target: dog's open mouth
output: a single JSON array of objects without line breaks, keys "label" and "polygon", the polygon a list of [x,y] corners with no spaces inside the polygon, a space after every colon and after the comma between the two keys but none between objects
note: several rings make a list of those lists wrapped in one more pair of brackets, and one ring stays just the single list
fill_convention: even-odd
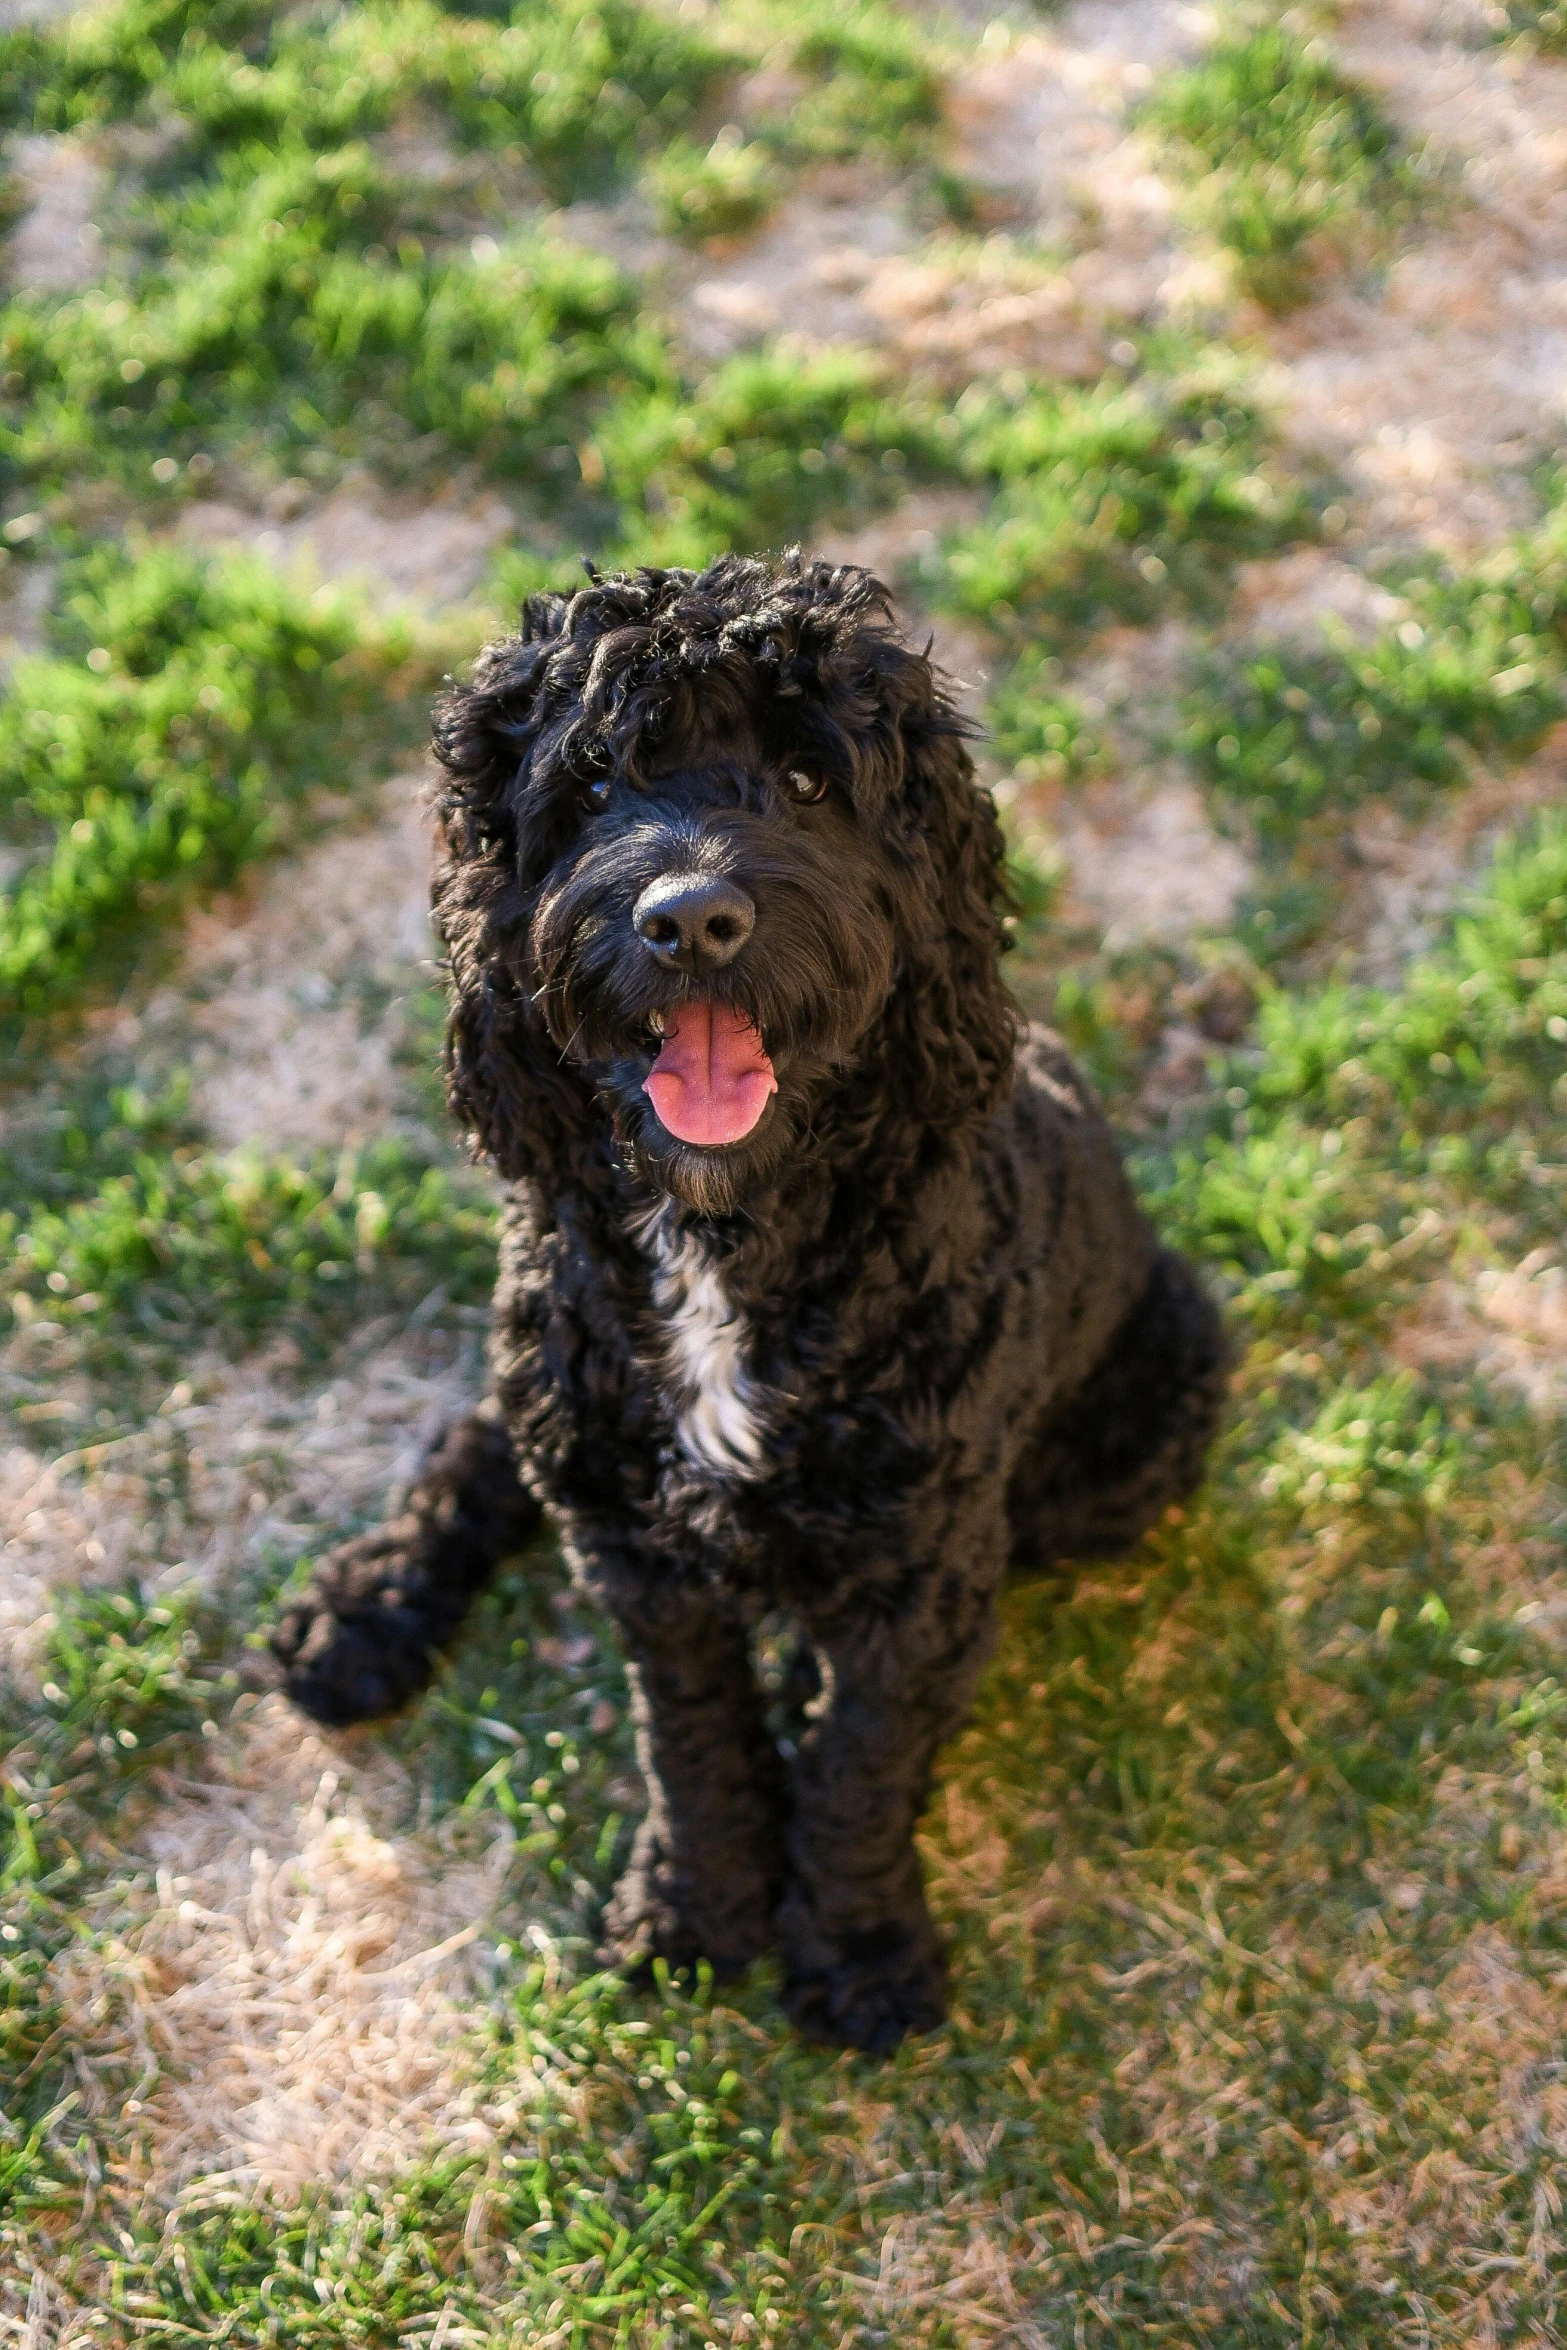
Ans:
[{"label": "dog's open mouth", "polygon": [[737,1143],[755,1128],[778,1084],[755,1024],[735,1008],[699,1000],[673,1007],[665,1016],[664,1043],[644,1086],[660,1122],[676,1139],[693,1145],[719,1146]]}]

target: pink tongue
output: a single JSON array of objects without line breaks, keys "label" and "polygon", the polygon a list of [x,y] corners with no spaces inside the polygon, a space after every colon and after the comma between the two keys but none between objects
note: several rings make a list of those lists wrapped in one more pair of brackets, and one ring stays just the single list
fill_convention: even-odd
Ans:
[{"label": "pink tongue", "polygon": [[741,1140],[757,1123],[778,1083],[755,1026],[736,1010],[699,1001],[683,1005],[669,1014],[664,1043],[644,1087],[663,1126],[678,1139],[692,1144],[721,1145]]}]

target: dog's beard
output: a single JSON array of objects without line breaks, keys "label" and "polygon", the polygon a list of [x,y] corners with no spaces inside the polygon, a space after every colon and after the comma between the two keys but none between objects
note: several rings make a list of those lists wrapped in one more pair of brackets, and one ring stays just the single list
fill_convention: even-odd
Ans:
[{"label": "dog's beard", "polygon": [[623,1143],[625,1160],[648,1187],[667,1193],[703,1217],[717,1219],[732,1213],[748,1198],[770,1187],[791,1157],[790,1136],[781,1120],[771,1135],[760,1142],[747,1137],[747,1146],[695,1146],[682,1143],[661,1129],[655,1137],[646,1123]]},{"label": "dog's beard", "polygon": [[[779,827],[735,818],[705,825],[684,811],[656,805],[634,824],[601,834],[558,865],[540,894],[532,929],[536,1000],[561,1055],[584,1072],[601,1102],[623,1155],[644,1181],[707,1216],[723,1215],[770,1186],[812,1138],[823,1094],[850,1069],[891,987],[896,945],[887,909],[879,904],[867,858],[827,854],[830,843],[798,843]],[[776,1085],[752,1127],[731,1142],[685,1142],[662,1122],[646,1085],[681,1005],[701,1001],[754,1026]],[[634,934],[631,915],[640,889],[682,859],[712,867],[717,858],[757,904],[756,928],[735,960],[712,973],[689,975],[662,968]]]}]

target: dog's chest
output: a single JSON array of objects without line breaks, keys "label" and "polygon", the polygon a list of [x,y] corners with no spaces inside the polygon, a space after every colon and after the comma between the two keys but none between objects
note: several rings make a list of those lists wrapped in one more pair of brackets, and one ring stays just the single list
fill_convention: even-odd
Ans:
[{"label": "dog's chest", "polygon": [[755,1375],[752,1365],[752,1331],[730,1296],[722,1270],[693,1234],[680,1232],[666,1211],[647,1226],[658,1346],[681,1450],[695,1467],[729,1478],[755,1478],[765,1472],[769,1423],[778,1400]]}]

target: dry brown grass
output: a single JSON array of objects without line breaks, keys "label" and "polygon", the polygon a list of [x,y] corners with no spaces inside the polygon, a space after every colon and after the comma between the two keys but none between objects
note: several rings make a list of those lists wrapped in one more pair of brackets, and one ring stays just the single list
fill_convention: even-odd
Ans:
[{"label": "dry brown grass", "polygon": [[409,1831],[418,1798],[406,1772],[373,1743],[323,1739],[278,1698],[244,1699],[198,1775],[165,1776],[159,1803],[129,1840],[102,1935],[67,1954],[57,1970],[56,1997],[82,2055],[81,2076],[128,2127],[124,2183],[152,2208],[265,2191],[291,2202],[318,2181],[376,2177],[438,2149],[470,2149],[491,2143],[471,2043],[485,1983],[471,1956],[505,1898],[510,1834]]}]

